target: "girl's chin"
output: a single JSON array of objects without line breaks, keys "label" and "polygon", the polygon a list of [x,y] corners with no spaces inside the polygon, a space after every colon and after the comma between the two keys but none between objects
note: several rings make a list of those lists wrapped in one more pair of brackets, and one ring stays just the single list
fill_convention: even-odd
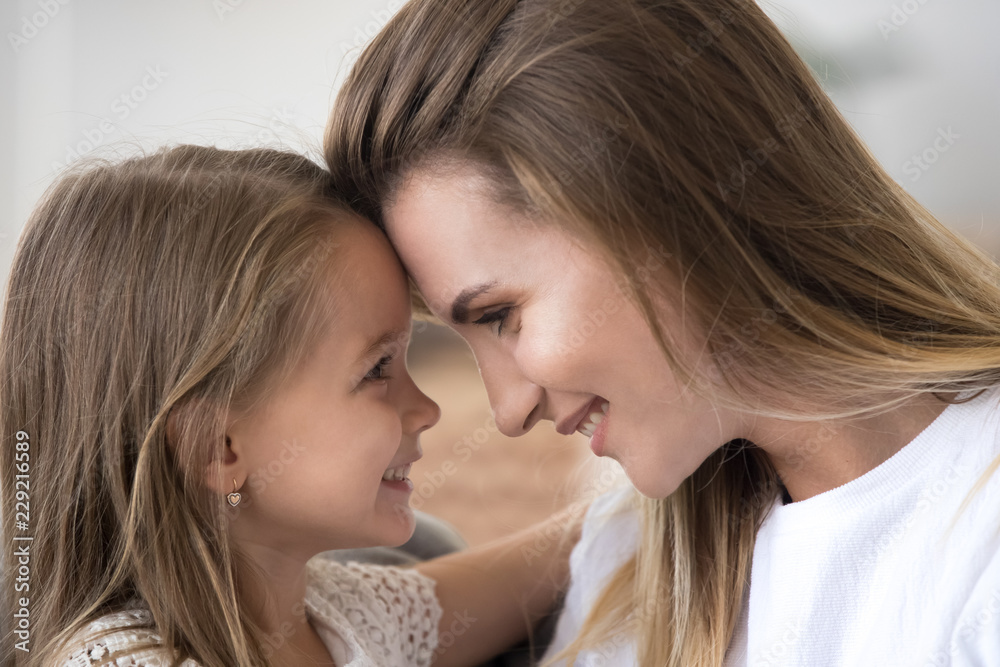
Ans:
[{"label": "girl's chin", "polygon": [[393,505],[391,515],[388,519],[388,524],[385,531],[386,535],[386,540],[382,546],[394,547],[399,546],[407,542],[413,535],[416,525],[416,521],[414,511],[409,505],[397,503]]}]

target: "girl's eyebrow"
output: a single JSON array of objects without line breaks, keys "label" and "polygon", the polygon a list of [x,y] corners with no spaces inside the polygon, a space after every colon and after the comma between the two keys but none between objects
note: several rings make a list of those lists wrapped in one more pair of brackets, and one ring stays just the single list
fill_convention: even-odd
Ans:
[{"label": "girl's eyebrow", "polygon": [[451,306],[451,319],[456,324],[465,324],[468,320],[468,304],[475,298],[491,289],[497,284],[495,280],[473,287],[467,288],[461,292],[454,300]]},{"label": "girl's eyebrow", "polygon": [[373,338],[358,357],[359,361],[371,356],[376,350],[404,337],[406,334],[396,330],[389,330]]}]

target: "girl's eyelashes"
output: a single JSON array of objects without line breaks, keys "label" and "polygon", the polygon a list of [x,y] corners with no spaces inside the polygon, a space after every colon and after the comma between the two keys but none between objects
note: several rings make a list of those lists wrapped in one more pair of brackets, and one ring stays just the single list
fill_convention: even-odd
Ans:
[{"label": "girl's eyelashes", "polygon": [[379,360],[368,372],[364,377],[362,381],[375,381],[387,379],[390,377],[386,374],[387,370],[387,366],[391,363],[394,355],[386,355],[379,359]]},{"label": "girl's eyelashes", "polygon": [[484,314],[478,319],[472,322],[473,324],[482,325],[489,325],[493,323],[497,323],[496,335],[502,335],[504,326],[507,322],[512,307],[508,306]]}]

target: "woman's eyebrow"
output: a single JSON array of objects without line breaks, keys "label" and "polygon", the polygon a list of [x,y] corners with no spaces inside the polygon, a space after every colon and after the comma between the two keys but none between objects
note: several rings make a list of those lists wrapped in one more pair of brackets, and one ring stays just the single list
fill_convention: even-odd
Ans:
[{"label": "woman's eyebrow", "polygon": [[468,319],[468,305],[473,299],[491,289],[496,285],[496,281],[492,281],[487,283],[483,283],[477,286],[468,288],[459,293],[453,301],[451,308],[451,320],[456,324],[465,324]]}]

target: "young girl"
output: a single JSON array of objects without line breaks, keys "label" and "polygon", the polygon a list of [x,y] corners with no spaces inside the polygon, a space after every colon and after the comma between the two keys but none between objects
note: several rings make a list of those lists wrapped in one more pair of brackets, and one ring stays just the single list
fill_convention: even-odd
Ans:
[{"label": "young girl", "polygon": [[752,665],[999,665],[1000,659],[1000,275],[996,262],[948,229],[895,183],[851,130],[786,39],[752,0],[409,0],[366,48],[340,91],[328,128],[325,153],[338,188],[367,216],[381,223],[430,310],[465,337],[477,358],[501,432],[514,437],[549,419],[561,433],[584,432],[596,454],[618,459],[638,493],[598,500],[571,561],[573,580],[550,656],[560,664],[693,667]]},{"label": "young girl", "polygon": [[[270,150],[228,151],[186,145],[121,162],[77,168],[54,185],[23,232],[10,275],[0,345],[5,590],[10,626],[4,645],[4,664],[31,665],[396,665],[469,664],[485,659],[525,636],[528,623],[550,607],[564,575],[569,538],[526,560],[519,551],[539,534],[529,530],[485,548],[453,555],[410,570],[334,562],[314,555],[327,550],[404,543],[414,529],[408,472],[421,455],[419,435],[438,420],[439,408],[415,386],[404,365],[411,313],[405,276],[381,232],[337,203],[327,173],[303,157]],[[568,513],[537,529],[572,536],[575,524]]]}]

